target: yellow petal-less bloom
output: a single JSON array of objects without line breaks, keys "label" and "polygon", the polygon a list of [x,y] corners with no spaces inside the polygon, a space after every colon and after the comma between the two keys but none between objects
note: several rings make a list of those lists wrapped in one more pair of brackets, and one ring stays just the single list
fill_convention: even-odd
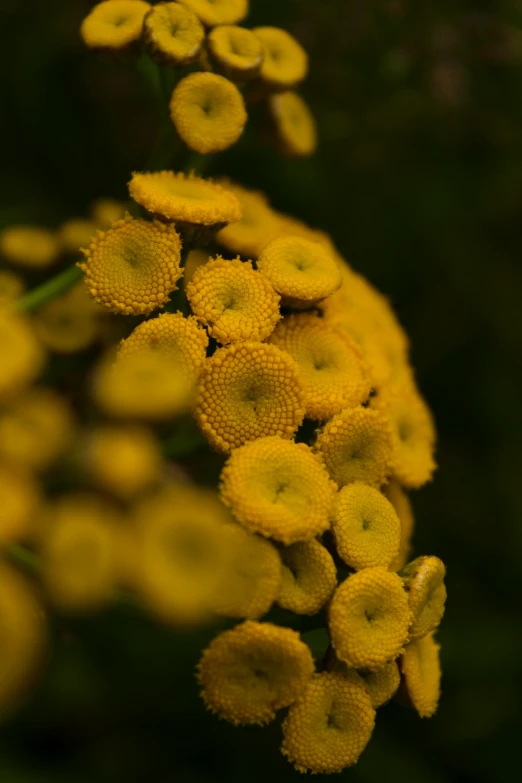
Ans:
[{"label": "yellow petal-less bloom", "polygon": [[331,598],[337,583],[337,574],[335,564],[332,557],[326,548],[313,538],[309,541],[296,543],[282,549],[281,554],[283,565],[283,577],[280,591],[277,598],[278,604],[283,608],[298,614],[312,615],[317,613],[327,602]]},{"label": "yellow petal-less bloom", "polygon": [[91,215],[93,220],[96,224],[98,229],[106,230],[115,222],[125,217],[125,205],[121,202],[114,199],[106,198],[98,198],[91,204]]},{"label": "yellow petal-less bloom", "polygon": [[216,238],[219,244],[228,249],[245,257],[256,258],[269,241],[287,232],[279,215],[270,207],[266,198],[262,193],[246,189],[238,184],[225,181],[223,185],[235,195],[239,201],[242,213],[241,219],[225,227],[219,231]]},{"label": "yellow petal-less bloom", "polygon": [[16,274],[10,270],[2,269],[0,272],[0,308],[12,302],[18,298],[24,293],[25,287],[24,280]]},{"label": "yellow petal-less bloom", "polygon": [[375,710],[390,700],[397,691],[400,685],[400,672],[396,659],[384,665],[383,667],[374,671],[363,669],[346,669],[344,664],[339,664],[343,667],[342,672],[349,678],[362,685],[370,696],[372,706]]},{"label": "yellow petal-less bloom", "polygon": [[412,620],[409,634],[411,639],[421,638],[433,631],[438,627],[444,613],[446,597],[446,589],[444,581],[446,570],[443,562],[437,556],[422,556],[408,564],[399,574],[402,579],[408,594],[409,605],[412,612]]},{"label": "yellow petal-less bloom", "polygon": [[117,531],[121,521],[117,512],[105,501],[95,496],[77,494],[63,497],[44,512],[40,548],[42,567],[42,580],[52,602],[62,610],[73,612],[91,611],[97,609],[108,601],[115,587],[117,572]]},{"label": "yellow petal-less bloom", "polygon": [[97,4],[83,21],[80,30],[83,41],[89,47],[98,49],[115,50],[126,48],[138,41],[141,37],[144,17],[151,8],[150,4],[141,0],[106,0]]},{"label": "yellow petal-less bloom", "polygon": [[208,34],[206,43],[211,59],[218,69],[222,71],[228,78],[241,82],[254,77],[258,75],[264,55],[263,47],[260,40],[251,30],[233,25],[221,25],[216,27]]},{"label": "yellow petal-less bloom", "polygon": [[124,314],[146,314],[168,302],[168,296],[177,288],[176,284],[182,273],[180,266],[181,242],[178,234],[172,225],[157,221],[151,222],[133,218],[127,215],[123,220],[116,222],[107,232],[100,232],[87,250],[83,250],[85,261],[77,265],[85,272],[85,283],[94,299],[109,310]]},{"label": "yellow petal-less bloom", "polygon": [[401,525],[401,533],[399,553],[390,566],[390,570],[394,571],[398,571],[405,566],[408,561],[411,550],[411,539],[414,527],[414,517],[411,502],[408,496],[397,481],[391,480],[385,489],[385,495],[392,504],[399,518]]},{"label": "yellow petal-less bloom", "polygon": [[371,402],[373,408],[384,411],[390,420],[392,433],[392,453],[393,475],[405,488],[418,488],[431,479],[436,466],[434,459],[435,429],[431,412],[416,387],[412,384],[401,388],[385,390]]},{"label": "yellow petal-less bloom", "polygon": [[184,628],[206,621],[212,617],[215,599],[234,554],[230,549],[231,541],[224,530],[231,517],[215,495],[189,486],[169,486],[156,495],[142,501],[135,512],[138,541],[138,554],[135,567],[135,585],[146,604],[160,619]]},{"label": "yellow petal-less bloom", "polygon": [[0,715],[2,719],[13,703],[26,693],[33,680],[39,664],[43,662],[45,642],[45,630],[43,620],[43,612],[28,582],[14,570],[3,563],[0,567],[0,637],[2,641],[0,648]]},{"label": "yellow petal-less bloom", "polygon": [[294,630],[271,624],[248,621],[217,636],[203,654],[198,666],[198,675],[202,690],[201,694],[207,707],[223,718],[235,724],[265,724],[274,719],[276,710],[290,705],[295,701],[313,672],[314,666],[311,652]]},{"label": "yellow petal-less bloom", "polygon": [[398,553],[400,540],[400,521],[391,503],[376,489],[363,484],[353,483],[342,488],[335,499],[332,520],[332,529],[339,555],[348,565],[357,570],[375,566],[389,567]]},{"label": "yellow petal-less bloom", "polygon": [[105,489],[124,499],[131,498],[154,483],[159,478],[162,461],[161,454],[157,441],[150,430],[135,426],[105,426],[91,431],[87,437],[81,457],[82,466],[87,472],[89,476],[101,489]]},{"label": "yellow petal-less bloom", "polygon": [[243,98],[235,84],[217,73],[196,72],[182,79],[173,91],[170,103],[170,115],[175,128],[182,141],[192,150],[202,154],[209,154],[223,151],[235,143],[241,135],[247,120],[247,115]]},{"label": "yellow petal-less bloom", "polygon": [[11,463],[33,470],[45,470],[65,451],[71,442],[74,432],[74,423],[71,411],[65,399],[61,397],[51,387],[36,387],[26,392],[0,414],[0,456]]},{"label": "yellow petal-less bloom", "polygon": [[324,469],[306,444],[297,444],[279,437],[264,437],[252,441],[233,451],[221,474],[221,496],[241,524],[252,531],[287,544],[308,540],[325,531],[329,526],[329,513],[336,487],[329,479]]},{"label": "yellow petal-less bloom", "polygon": [[227,453],[249,441],[265,436],[274,435],[291,439],[304,418],[303,394],[298,375],[297,365],[288,355],[276,347],[262,343],[246,341],[224,347],[215,352],[213,356],[206,360],[200,379],[195,416],[201,430],[215,449]]},{"label": "yellow petal-less bloom", "polygon": [[285,236],[271,241],[262,251],[257,260],[257,268],[268,279],[287,305],[299,308],[308,307],[319,302],[333,293],[341,285],[342,279],[341,270],[336,260],[323,245],[297,236]]},{"label": "yellow petal-less bloom", "polygon": [[191,280],[196,270],[208,262],[210,258],[208,252],[200,249],[195,249],[190,251],[184,265],[183,272],[184,286],[187,287]]},{"label": "yellow petal-less bloom", "polygon": [[239,258],[235,260],[225,260],[218,255],[196,271],[191,281],[186,287],[186,294],[194,314],[207,328],[210,335],[223,344],[244,340],[263,340],[271,333],[280,318],[279,305],[280,298],[271,285],[260,273],[254,270],[250,262],[242,262]]},{"label": "yellow petal-less bloom", "polygon": [[253,31],[260,40],[264,49],[264,57],[261,67],[260,75],[262,80],[268,84],[272,89],[285,90],[294,87],[306,77],[308,69],[308,57],[301,45],[286,30],[277,27],[255,27]]},{"label": "yellow petal-less bloom", "polygon": [[168,362],[170,358],[176,371],[181,373],[191,383],[195,383],[205,362],[208,339],[205,331],[199,325],[193,316],[186,318],[179,312],[174,314],[165,313],[155,318],[145,321],[134,329],[129,337],[121,341],[117,357],[119,361],[147,350],[159,354]]},{"label": "yellow petal-less bloom", "polygon": [[213,27],[219,25],[226,25],[235,24],[243,20],[248,12],[248,0],[178,0],[185,6],[194,11],[204,25],[208,27]]},{"label": "yellow petal-less bloom", "polygon": [[58,229],[57,236],[59,242],[62,250],[67,253],[79,253],[81,248],[89,245],[93,240],[97,232],[98,228],[97,224],[93,221],[81,218],[72,218],[63,223]]},{"label": "yellow petal-less bloom", "polygon": [[41,370],[44,360],[44,353],[27,321],[23,318],[0,311],[0,400],[5,400],[19,393],[33,381]]},{"label": "yellow petal-less bloom", "polygon": [[346,336],[313,314],[303,313],[285,317],[270,336],[269,341],[290,354],[297,363],[300,371],[300,377],[306,397],[306,416],[321,421],[329,418],[344,409],[358,406],[367,399],[370,391],[370,381],[368,371],[362,359],[357,345]]},{"label": "yellow petal-less bloom", "polygon": [[216,591],[213,606],[218,616],[257,619],[268,612],[275,600],[280,589],[282,574],[281,558],[275,546],[261,537],[251,534],[236,523],[225,526],[224,533],[229,540],[228,546],[234,555],[225,575],[222,583]]},{"label": "yellow petal-less bloom", "polygon": [[194,61],[199,54],[205,33],[203,28],[197,16],[188,8],[176,2],[163,2],[153,7],[145,18],[143,27],[144,39],[154,55],[160,59],[177,66],[184,66]]},{"label": "yellow petal-less bloom", "polygon": [[74,287],[61,296],[52,299],[39,308],[34,314],[32,319],[33,329],[41,344],[53,353],[68,354],[79,352],[89,347],[98,339],[100,332],[99,312],[96,312],[97,305],[87,293],[85,286],[81,283],[79,287]]},{"label": "yellow petal-less bloom", "polygon": [[434,640],[432,633],[423,638],[411,642],[406,648],[400,662],[401,670],[403,674],[406,689],[409,699],[421,717],[431,717],[436,711],[440,695],[440,681],[441,673],[439,655],[440,646]]},{"label": "yellow petal-less bloom", "polygon": [[18,266],[29,268],[46,268],[50,266],[57,260],[59,253],[59,243],[55,234],[43,228],[26,225],[15,225],[5,228],[0,234],[0,254],[9,262]]},{"label": "yellow petal-less bloom", "polygon": [[341,487],[354,481],[378,488],[385,482],[390,472],[391,450],[391,439],[389,422],[385,416],[376,411],[361,406],[353,409],[346,409],[332,418],[325,426],[317,438],[314,449],[323,461],[332,479]]},{"label": "yellow petal-less bloom", "polygon": [[327,773],[340,772],[344,769],[355,764],[369,741],[374,727],[375,713],[365,689],[336,672],[323,672],[313,675],[306,685],[298,700],[291,706],[283,724],[283,735],[282,752],[300,772]]},{"label": "yellow petal-less bloom", "polygon": [[41,500],[39,486],[31,474],[25,470],[2,462],[0,466],[0,545],[22,539],[30,533],[33,521]]},{"label": "yellow petal-less bloom", "polygon": [[296,93],[292,91],[286,91],[282,93],[276,93],[270,96],[268,103],[271,116],[274,122],[282,150],[286,154],[292,157],[307,157],[315,152],[317,145],[317,132],[315,120],[306,102]]},{"label": "yellow petal-less bloom", "polygon": [[179,223],[209,226],[231,223],[241,219],[241,208],[238,200],[232,192],[209,180],[170,171],[148,173],[133,173],[129,186],[129,193],[135,201],[150,212]]},{"label": "yellow petal-less bloom", "polygon": [[399,576],[381,567],[365,568],[350,576],[337,588],[329,607],[329,623],[330,633],[337,657],[350,668],[378,669],[401,653],[408,640],[408,629],[411,617],[407,595]]}]

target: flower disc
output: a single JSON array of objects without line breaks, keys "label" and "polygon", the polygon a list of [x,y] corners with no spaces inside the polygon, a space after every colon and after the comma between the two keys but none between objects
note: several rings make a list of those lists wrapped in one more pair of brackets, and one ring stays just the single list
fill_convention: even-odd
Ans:
[{"label": "flower disc", "polygon": [[204,30],[196,15],[189,9],[177,2],[162,2],[152,8],[145,17],[143,29],[145,41],[155,55],[174,65],[186,65],[194,61],[199,54],[204,37]]},{"label": "flower disc", "polygon": [[314,118],[309,108],[303,99],[296,93],[292,91],[287,91],[282,93],[276,93],[270,96],[268,105],[284,152],[290,156],[301,157],[310,156],[317,148],[317,131]]},{"label": "flower disc", "polygon": [[256,27],[253,31],[263,44],[265,54],[260,73],[261,79],[269,84],[273,89],[287,89],[295,86],[305,78],[308,70],[308,57],[301,45],[288,33],[282,29],[274,27]]},{"label": "flower disc", "polygon": [[89,47],[112,50],[122,49],[139,40],[142,33],[143,19],[151,7],[149,3],[142,0],[106,0],[96,5],[83,21],[81,27],[81,35],[85,44]]}]

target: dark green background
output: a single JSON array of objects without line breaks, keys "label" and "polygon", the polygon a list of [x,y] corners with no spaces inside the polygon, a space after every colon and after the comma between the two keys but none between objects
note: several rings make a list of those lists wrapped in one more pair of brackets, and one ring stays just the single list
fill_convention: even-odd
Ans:
[{"label": "dark green background", "polygon": [[[437,554],[448,564],[448,608],[439,637],[442,643],[443,697],[438,714],[428,722],[393,704],[380,710],[374,738],[357,766],[340,777],[355,781],[508,782],[519,772],[520,736],[517,711],[521,689],[522,629],[521,624],[522,502],[521,425],[522,269],[520,264],[522,176],[522,4],[516,0],[453,0],[252,0],[251,23],[284,25],[302,41],[311,55],[311,74],[303,90],[317,117],[321,136],[321,151],[307,162],[282,162],[251,126],[240,144],[212,163],[210,174],[225,173],[267,191],[275,205],[329,231],[352,265],[388,294],[411,337],[419,383],[435,413],[439,430],[438,471],[435,481],[412,498],[417,515],[416,552]],[[122,609],[88,621],[56,621],[54,654],[35,696],[0,730],[0,780],[4,783],[163,783],[168,781],[297,780],[299,776],[278,756],[279,727],[235,729],[206,714],[197,698],[191,670],[204,639],[178,637]],[[90,3],[77,0],[2,0],[0,7],[1,117],[0,225],[22,220],[55,225],[69,216],[86,214],[90,200],[101,195],[124,197],[129,171],[144,166],[157,131],[158,111],[142,79],[127,65],[84,51],[76,30]]]}]

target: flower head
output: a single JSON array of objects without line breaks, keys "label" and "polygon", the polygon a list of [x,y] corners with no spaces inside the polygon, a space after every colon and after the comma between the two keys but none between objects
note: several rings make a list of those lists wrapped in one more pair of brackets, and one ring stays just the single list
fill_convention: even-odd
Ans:
[{"label": "flower head", "polygon": [[367,399],[370,391],[369,375],[357,345],[341,332],[330,326],[322,319],[313,314],[303,313],[285,317],[270,336],[269,342],[288,352],[297,363],[300,371],[300,377],[306,397],[306,416],[320,421],[327,419],[344,409],[358,406]]},{"label": "flower head", "polygon": [[188,8],[177,2],[162,2],[152,8],[145,18],[143,28],[145,40],[154,55],[165,61],[174,65],[183,66],[193,62],[199,54],[204,37],[204,29],[195,13]]},{"label": "flower head", "polygon": [[283,737],[282,752],[300,772],[325,773],[340,772],[347,767],[354,765],[369,741],[374,727],[375,713],[365,689],[336,672],[322,672],[312,676],[305,686],[297,701],[291,706],[283,724]]},{"label": "flower head", "polygon": [[248,529],[287,544],[310,539],[329,528],[329,512],[336,486],[329,479],[326,472],[307,446],[271,436],[251,441],[233,451],[221,473],[221,496],[238,520]]},{"label": "flower head", "polygon": [[218,255],[196,271],[191,281],[186,287],[186,294],[194,314],[208,329],[210,335],[224,344],[241,340],[263,340],[271,333],[280,318],[279,307],[280,298],[268,281],[258,272],[254,270],[250,262],[242,262],[239,258],[235,260],[225,260]]},{"label": "flower head", "polygon": [[0,461],[0,544],[23,539],[30,532],[33,521],[41,500],[39,486],[31,474],[20,467],[16,467]]},{"label": "flower head", "polygon": [[107,198],[98,198],[91,204],[91,215],[98,228],[104,230],[110,228],[113,223],[125,217],[125,207],[123,203],[113,199]]},{"label": "flower head", "polygon": [[294,630],[271,624],[248,621],[217,636],[203,654],[198,667],[198,675],[202,690],[201,694],[208,708],[234,724],[264,724],[274,719],[276,710],[290,705],[295,701],[313,672],[314,666],[311,652]]},{"label": "flower head", "polygon": [[61,248],[64,252],[73,254],[80,252],[80,248],[87,246],[91,243],[97,233],[98,227],[94,221],[81,218],[71,218],[63,223],[58,230],[57,235]]},{"label": "flower head", "polygon": [[283,563],[283,577],[280,591],[277,598],[278,604],[283,608],[298,614],[312,615],[317,613],[327,602],[331,598],[337,583],[337,574],[335,564],[332,557],[326,548],[314,538],[308,541],[295,543],[280,550]]},{"label": "flower head", "polygon": [[44,354],[34,334],[26,320],[6,312],[0,311],[0,401],[13,397],[29,385],[40,372],[44,359]]},{"label": "flower head", "polygon": [[80,283],[62,295],[50,300],[37,310],[32,319],[33,329],[41,344],[54,353],[63,354],[75,353],[86,349],[96,341],[100,333],[100,326],[99,317],[101,309],[89,295],[84,284]]},{"label": "flower head", "polygon": [[332,294],[342,283],[341,271],[335,259],[322,244],[295,236],[284,236],[269,242],[261,252],[257,260],[257,266],[260,272],[267,277],[287,305],[297,307],[309,307]]},{"label": "flower head", "polygon": [[147,210],[177,223],[210,226],[232,223],[241,218],[241,210],[238,200],[232,192],[213,182],[192,175],[187,177],[183,174],[170,171],[149,173],[133,173],[129,186],[129,192],[133,199]]},{"label": "flower head", "polygon": [[105,0],[96,5],[83,21],[81,27],[81,35],[84,42],[88,47],[99,49],[116,50],[125,48],[139,40],[142,34],[143,22],[145,16],[151,7],[149,3],[142,0]]},{"label": "flower head", "polygon": [[18,298],[24,293],[25,285],[21,277],[9,270],[3,269],[0,272],[0,308],[12,302]]},{"label": "flower head", "polygon": [[422,556],[408,564],[400,573],[407,591],[410,608],[412,612],[412,620],[410,628],[410,638],[415,639],[424,637],[438,627],[444,613],[446,597],[446,589],[444,581],[446,570],[443,562],[437,556]]},{"label": "flower head", "polygon": [[263,45],[259,39],[252,31],[245,28],[231,25],[220,25],[212,30],[207,37],[207,48],[211,58],[218,68],[228,77],[240,82],[250,79],[258,75],[264,55]]},{"label": "flower head", "polygon": [[304,418],[303,395],[295,362],[286,354],[274,346],[256,342],[241,342],[220,349],[206,361],[201,375],[195,416],[201,429],[213,447],[222,452],[228,452],[247,442],[264,436],[275,435],[291,439]]},{"label": "flower head", "polygon": [[85,273],[85,282],[93,298],[111,311],[126,314],[146,314],[169,301],[168,295],[177,288],[176,284],[182,273],[180,266],[181,241],[173,226],[158,221],[150,222],[131,218],[128,214],[123,220],[117,222],[106,232],[100,232],[87,251],[83,250],[86,260],[78,265]]},{"label": "flower head", "polygon": [[10,263],[29,268],[47,268],[57,260],[59,252],[59,243],[54,233],[40,227],[21,225],[13,225],[4,229],[0,234],[0,254]]},{"label": "flower head", "polygon": [[225,181],[224,186],[237,197],[240,204],[242,215],[241,219],[220,230],[216,237],[219,244],[228,249],[245,257],[256,258],[270,240],[280,236],[285,232],[281,218],[269,205],[265,196],[260,192],[249,190],[239,185]]},{"label": "flower head", "polygon": [[282,29],[274,27],[256,27],[253,31],[263,44],[264,56],[260,73],[261,79],[274,89],[282,90],[293,88],[306,77],[308,69],[308,58],[304,49],[289,33]]},{"label": "flower head", "polygon": [[175,128],[182,141],[191,149],[199,153],[208,154],[223,151],[235,143],[242,134],[247,118],[243,97],[235,84],[217,73],[197,72],[189,75],[181,80],[173,91],[170,103],[170,115]]},{"label": "flower head", "polygon": [[400,671],[396,660],[387,662],[383,667],[373,671],[365,669],[349,669],[341,662],[338,663],[339,669],[345,676],[363,686],[370,697],[373,709],[376,709],[390,700],[398,690],[400,683]]},{"label": "flower head", "polygon": [[269,99],[268,105],[283,152],[292,157],[305,157],[311,155],[317,149],[317,130],[315,120],[307,104],[298,94],[292,91],[272,94]]},{"label": "flower head", "polygon": [[407,563],[411,549],[411,539],[414,527],[414,517],[411,502],[408,496],[396,480],[391,480],[386,487],[384,493],[393,506],[399,518],[401,525],[401,535],[400,540],[399,553],[390,566],[390,570],[395,571],[399,571]]},{"label": "flower head", "polygon": [[440,681],[441,673],[439,657],[440,646],[435,642],[432,632],[423,638],[415,640],[408,644],[402,656],[400,664],[407,693],[411,702],[421,717],[431,717],[436,711],[440,695]]},{"label": "flower head", "polygon": [[391,448],[391,440],[389,423],[386,417],[377,411],[360,406],[352,409],[346,409],[332,418],[325,426],[317,438],[314,449],[323,461],[331,477],[340,487],[356,481],[378,488],[384,483],[390,472]]},{"label": "flower head", "polygon": [[337,657],[349,667],[374,670],[382,667],[386,662],[395,658],[401,653],[408,639],[408,629],[411,617],[407,595],[399,576],[382,567],[364,568],[350,576],[337,588],[329,608],[329,627]]},{"label": "flower head", "polygon": [[212,27],[219,25],[230,25],[242,21],[247,14],[248,10],[248,0],[178,0],[185,6],[193,10],[205,26]]},{"label": "flower head", "polygon": [[363,484],[353,483],[345,486],[336,497],[333,510],[332,527],[338,553],[347,564],[356,570],[374,566],[389,567],[398,553],[400,538],[400,521],[391,503],[376,489]]}]

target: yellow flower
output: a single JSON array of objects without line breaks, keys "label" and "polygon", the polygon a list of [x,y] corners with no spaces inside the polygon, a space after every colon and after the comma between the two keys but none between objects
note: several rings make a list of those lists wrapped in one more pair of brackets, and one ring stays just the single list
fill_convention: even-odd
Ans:
[{"label": "yellow flower", "polygon": [[110,228],[113,223],[125,217],[125,207],[123,203],[113,199],[105,198],[100,198],[95,200],[91,206],[91,215],[98,228],[104,230]]},{"label": "yellow flower", "polygon": [[74,432],[74,423],[71,411],[65,399],[49,387],[36,387],[26,392],[0,414],[0,454],[6,461],[33,470],[45,470],[65,451],[71,442]]},{"label": "yellow flower", "polygon": [[289,706],[297,699],[313,672],[314,666],[310,649],[301,641],[298,632],[272,624],[247,621],[217,636],[203,654],[198,667],[198,674],[206,706],[223,718],[235,724],[265,724],[274,719],[276,710]]},{"label": "yellow flower", "polygon": [[327,773],[340,772],[344,769],[355,764],[368,743],[374,728],[375,712],[371,705],[370,698],[362,687],[335,672],[323,672],[314,675],[305,686],[297,701],[291,706],[283,724],[283,740],[281,751],[300,772]]},{"label": "yellow flower", "polygon": [[432,633],[423,638],[413,641],[407,646],[401,659],[401,670],[403,675],[408,696],[420,717],[431,717],[436,711],[440,695],[440,680],[441,674],[439,656],[440,645],[435,642]]},{"label": "yellow flower", "polygon": [[98,338],[100,334],[100,327],[98,306],[88,294],[85,284],[81,283],[62,295],[55,298],[46,303],[35,312],[32,319],[33,329],[41,344],[51,351],[60,354],[67,354],[74,353],[84,350],[93,344]]},{"label": "yellow flower", "polygon": [[80,218],[72,218],[63,223],[58,230],[57,237],[62,250],[67,253],[79,253],[81,247],[88,246],[93,240],[97,233],[98,225],[93,221]]},{"label": "yellow flower", "polygon": [[133,419],[160,420],[185,412],[191,405],[193,393],[193,381],[181,363],[173,357],[160,352],[143,350],[122,358],[114,364],[110,357],[106,357],[96,366],[92,380],[94,398],[99,407],[110,416]]},{"label": "yellow flower", "polygon": [[362,683],[370,697],[373,708],[376,709],[386,703],[394,696],[398,689],[400,684],[400,672],[397,662],[393,660],[384,665],[382,668],[372,671],[363,669],[357,670],[347,670],[348,677],[355,673]]},{"label": "yellow flower", "polygon": [[256,342],[241,342],[220,349],[206,361],[201,375],[195,416],[201,430],[215,449],[225,453],[247,442],[264,436],[275,435],[291,439],[304,418],[303,395],[295,362],[286,354],[274,346]]},{"label": "yellow flower", "polygon": [[294,87],[306,77],[308,69],[308,58],[304,49],[289,33],[282,29],[274,27],[256,27],[253,31],[263,44],[264,56],[260,73],[261,79],[273,89],[282,90]]},{"label": "yellow flower", "polygon": [[230,548],[231,541],[224,529],[229,519],[228,514],[215,495],[189,486],[169,486],[156,495],[143,501],[136,510],[138,553],[136,562],[135,585],[149,608],[163,620],[182,626],[188,626],[206,621],[212,616],[215,600],[234,553]]},{"label": "yellow flower", "polygon": [[108,601],[114,589],[117,575],[117,531],[121,521],[117,512],[103,500],[95,496],[77,494],[63,497],[44,512],[40,547],[42,562],[42,578],[51,601],[62,610],[76,612],[95,610]]},{"label": "yellow flower", "polygon": [[151,8],[150,4],[141,0],[106,0],[96,5],[83,21],[80,30],[83,41],[88,47],[100,49],[115,50],[125,48],[138,41],[141,37],[144,17]]},{"label": "yellow flower", "polygon": [[0,400],[4,400],[19,393],[33,381],[41,370],[44,360],[44,354],[33,333],[27,321],[17,316],[0,311]]},{"label": "yellow flower", "polygon": [[399,389],[390,388],[383,391],[371,401],[372,408],[383,411],[390,419],[392,434],[392,461],[393,475],[405,488],[418,488],[431,479],[436,466],[434,459],[434,451],[436,435],[432,414],[419,392],[412,383]]},{"label": "yellow flower", "polygon": [[400,538],[400,521],[392,505],[377,489],[358,483],[346,485],[336,496],[333,510],[332,527],[338,553],[347,564],[356,570],[376,566],[389,567],[398,553]]},{"label": "yellow flower", "polygon": [[199,54],[204,37],[204,30],[198,18],[191,10],[176,2],[162,2],[152,8],[145,18],[143,28],[145,40],[154,55],[171,64],[179,66],[184,66],[194,61]]},{"label": "yellow flower", "polygon": [[133,173],[129,186],[129,193],[135,201],[147,210],[177,223],[210,226],[232,223],[241,218],[241,208],[238,200],[232,192],[211,181],[191,175],[187,177],[183,174],[169,171],[150,173]]},{"label": "yellow flower", "polygon": [[208,35],[206,43],[211,59],[216,65],[228,78],[241,82],[252,78],[258,75],[264,55],[263,47],[260,40],[251,30],[233,25],[222,25],[214,28]]},{"label": "yellow flower", "polygon": [[32,475],[18,466],[14,467],[8,463],[0,463],[0,545],[22,539],[30,533],[33,521],[41,500],[39,487]]},{"label": "yellow flower", "polygon": [[385,663],[397,657],[408,640],[408,630],[411,614],[408,604],[408,598],[400,577],[382,567],[365,568],[350,576],[337,588],[329,608],[329,623],[330,633],[337,657],[346,663],[347,667],[375,670],[383,667]]},{"label": "yellow flower", "polygon": [[296,543],[282,549],[281,554],[283,562],[283,579],[277,602],[283,608],[298,614],[312,615],[317,613],[327,602],[331,598],[337,583],[337,574],[335,565],[332,557],[326,548],[316,540]]},{"label": "yellow flower", "polygon": [[399,553],[390,566],[390,570],[395,571],[399,571],[408,561],[409,555],[411,551],[411,539],[414,527],[414,519],[413,512],[410,500],[408,496],[397,481],[391,480],[385,489],[384,494],[392,504],[399,518],[401,525],[401,532]]},{"label": "yellow flower", "polygon": [[248,11],[248,0],[179,0],[181,4],[193,10],[205,26],[210,27],[233,24],[243,20]]},{"label": "yellow flower", "polygon": [[216,238],[219,244],[232,251],[245,257],[256,258],[269,241],[286,233],[280,216],[270,207],[266,198],[263,194],[226,181],[223,185],[238,198],[242,213],[242,218],[236,222],[220,230]]},{"label": "yellow flower", "polygon": [[167,361],[171,360],[175,369],[182,374],[191,384],[196,382],[205,361],[208,338],[205,332],[198,324],[195,318],[191,316],[185,318],[179,311],[174,314],[165,313],[155,318],[145,321],[134,329],[130,336],[121,341],[117,357],[119,361],[131,356],[148,351],[159,354]]},{"label": "yellow flower", "polygon": [[258,269],[271,282],[275,289],[282,297],[284,304],[299,308],[307,308],[332,294],[341,285],[342,279],[341,270],[336,260],[323,245],[297,236],[287,236],[272,240],[267,244],[258,257],[257,264]]},{"label": "yellow flower", "polygon": [[47,268],[57,260],[59,252],[59,244],[55,234],[43,228],[25,225],[14,225],[6,228],[0,233],[0,254],[10,263],[29,268]]},{"label": "yellow flower", "polygon": [[194,314],[208,329],[209,334],[223,344],[244,340],[263,340],[271,333],[280,318],[279,305],[280,298],[266,279],[253,268],[251,262],[243,262],[238,258],[234,260],[225,260],[218,255],[195,272],[191,281],[186,287],[186,294]]},{"label": "yellow flower", "polygon": [[336,487],[329,479],[320,463],[305,444],[297,444],[279,437],[262,437],[233,450],[221,474],[221,496],[239,522],[252,531],[288,544],[309,539],[324,532],[329,526],[329,513]]},{"label": "yellow flower", "polygon": [[162,462],[161,453],[156,439],[150,430],[135,426],[104,426],[90,432],[85,442],[81,456],[81,461],[88,474],[99,487],[107,490],[124,499],[130,498],[146,488],[159,478]]},{"label": "yellow flower", "polygon": [[300,377],[306,397],[306,416],[318,420],[325,420],[344,409],[358,406],[367,399],[370,391],[370,382],[368,372],[357,345],[346,336],[313,314],[304,313],[285,317],[270,336],[269,341],[290,354],[297,363],[300,371]]},{"label": "yellow flower", "polygon": [[275,546],[269,542],[246,531],[239,524],[227,524],[223,532],[229,540],[228,547],[234,554],[223,580],[216,592],[214,600],[214,609],[218,615],[229,617],[257,619],[268,612],[275,600],[280,589],[282,574],[281,558]]},{"label": "yellow flower", "polygon": [[332,418],[321,431],[314,446],[315,451],[323,461],[332,479],[340,486],[355,482],[359,482],[378,488],[384,483],[390,472],[391,448],[390,426],[386,417],[379,412],[363,407],[347,409]]},{"label": "yellow flower", "polygon": [[173,91],[170,103],[170,115],[175,128],[182,141],[191,149],[199,153],[208,154],[223,151],[235,143],[241,135],[247,120],[247,115],[243,98],[237,86],[221,75],[197,71],[182,79]]},{"label": "yellow flower", "polygon": [[27,581],[4,563],[0,567],[0,637],[2,641],[0,649],[0,716],[3,717],[13,703],[26,693],[33,681],[38,667],[44,661],[45,631],[43,620],[43,611]]},{"label": "yellow flower", "polygon": [[270,96],[268,103],[271,116],[274,122],[283,152],[292,157],[305,157],[311,155],[317,149],[317,131],[314,117],[305,101],[296,93],[292,91],[288,91],[281,93],[277,93]]},{"label": "yellow flower", "polygon": [[12,302],[18,298],[24,293],[25,287],[24,281],[16,273],[3,269],[0,272],[0,308]]},{"label": "yellow flower", "polygon": [[444,613],[446,597],[446,589],[444,581],[446,570],[443,562],[437,556],[422,556],[408,564],[399,574],[402,579],[408,594],[409,605],[412,613],[412,621],[410,627],[410,638],[415,639],[424,637],[438,627]]},{"label": "yellow flower", "polygon": [[191,281],[196,270],[208,262],[209,258],[208,252],[200,249],[195,249],[190,251],[184,265],[183,276],[185,289]]},{"label": "yellow flower", "polygon": [[117,222],[106,232],[100,232],[87,250],[82,250],[86,260],[78,265],[84,271],[87,288],[96,301],[112,311],[127,314],[145,314],[169,302],[168,295],[177,288],[176,284],[182,273],[180,265],[181,241],[173,226],[156,221],[152,222],[134,219],[128,215],[122,220]]}]

